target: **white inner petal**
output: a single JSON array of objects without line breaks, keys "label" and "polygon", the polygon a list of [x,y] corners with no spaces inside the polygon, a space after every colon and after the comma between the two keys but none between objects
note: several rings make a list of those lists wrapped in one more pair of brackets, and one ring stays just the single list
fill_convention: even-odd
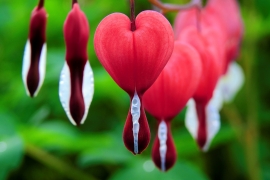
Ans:
[{"label": "white inner petal", "polygon": [[215,136],[218,132],[220,128],[220,119],[219,108],[220,108],[215,102],[215,98],[220,98],[216,96],[215,95],[217,94],[214,94],[213,98],[211,99],[206,108],[206,114],[207,132],[207,141],[204,147],[203,146],[203,151],[207,151],[209,148],[210,144]]},{"label": "white inner petal", "polygon": [[[206,125],[207,129],[206,130],[207,136],[207,140],[205,145],[202,150],[207,151],[209,147],[211,142],[219,130],[220,128],[220,119],[219,110],[221,106],[222,98],[220,98],[220,94],[219,91],[216,91],[206,107]],[[197,114],[195,101],[192,99],[190,99],[187,106],[187,110],[185,120],[185,124],[188,130],[191,134],[194,139],[197,139],[198,134],[199,122]]]},{"label": "white inner petal", "polygon": [[59,86],[59,95],[61,103],[69,119],[73,125],[77,125],[76,124],[70,113],[70,109],[69,104],[70,100],[71,88],[70,71],[68,66],[66,62],[65,62],[64,66],[61,72]]},{"label": "white inner petal", "polygon": [[[66,62],[65,63],[61,73],[59,87],[59,94],[61,103],[69,119],[73,125],[77,125],[76,124],[70,113],[70,109],[69,105],[71,93],[71,86],[70,71],[68,66]],[[83,124],[87,116],[90,105],[92,101],[94,90],[94,83],[93,72],[90,66],[90,64],[88,60],[86,64],[85,63],[83,78],[82,91],[84,100],[85,108],[84,114],[82,120],[81,119],[81,124]]]},{"label": "white inner petal", "polygon": [[198,127],[198,118],[194,99],[190,99],[187,104],[187,108],[185,118],[185,125],[188,130],[194,139],[198,138],[197,137]]},{"label": "white inner petal", "polygon": [[133,125],[133,129],[131,130],[133,130],[134,146],[134,153],[137,154],[138,154],[139,150],[138,152],[138,137],[140,125],[139,123],[140,113],[140,107],[141,105],[140,100],[138,96],[136,91],[135,90],[134,96],[131,103],[131,112]]},{"label": "white inner petal", "polygon": [[160,125],[159,123],[158,132],[159,143],[160,145],[159,149],[161,161],[161,169],[162,171],[166,171],[166,158],[167,146],[166,141],[167,143],[167,133],[168,131],[166,123],[163,121],[161,121]]},{"label": "white inner petal", "polygon": [[94,92],[94,79],[93,72],[90,65],[89,61],[87,61],[87,62],[84,69],[83,83],[83,87],[82,87],[84,102],[85,106],[85,110],[84,115],[82,119],[81,124],[83,124],[84,123],[87,116],[90,105],[91,104]]},{"label": "white inner petal", "polygon": [[28,39],[25,46],[23,61],[23,63],[22,76],[24,85],[28,96],[30,96],[30,93],[27,86],[27,75],[30,67],[31,57],[31,47],[30,42]]},{"label": "white inner petal", "polygon": [[224,76],[220,78],[221,83],[220,81],[221,86],[220,86],[223,96],[225,102],[231,102],[234,98],[238,91],[240,90],[244,83],[245,77],[244,79],[244,74],[242,68],[236,62],[232,62],[229,66],[228,71]]}]

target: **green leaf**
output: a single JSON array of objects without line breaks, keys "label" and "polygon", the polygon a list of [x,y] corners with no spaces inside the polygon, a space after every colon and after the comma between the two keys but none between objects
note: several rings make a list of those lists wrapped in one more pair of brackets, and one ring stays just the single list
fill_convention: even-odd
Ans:
[{"label": "green leaf", "polygon": [[152,161],[148,159],[148,160],[144,159],[140,159],[136,156],[137,159],[134,158],[133,157],[134,161],[130,167],[123,169],[120,170],[111,177],[110,180],[123,180],[130,179],[128,180],[149,179],[157,179],[176,180],[204,180],[208,179],[207,177],[194,166],[183,161],[178,161],[172,169],[167,172],[162,172],[157,169],[154,165]]}]

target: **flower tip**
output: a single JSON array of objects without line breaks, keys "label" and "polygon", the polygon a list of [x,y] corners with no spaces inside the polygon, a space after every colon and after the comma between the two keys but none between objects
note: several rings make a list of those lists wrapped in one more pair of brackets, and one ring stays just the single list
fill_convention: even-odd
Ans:
[{"label": "flower tip", "polygon": [[198,136],[196,142],[197,140],[197,143],[200,149],[203,150],[205,145],[206,145],[206,142],[207,140],[205,136]]},{"label": "flower tip", "polygon": [[134,137],[135,136],[133,132],[133,125],[131,112],[128,113],[128,116],[124,127],[123,136],[123,140],[125,145],[127,149],[133,153],[135,155],[140,154],[147,148],[149,143],[150,143],[150,137],[151,135],[148,123],[146,117],[145,113],[142,109],[142,106],[141,109],[141,115],[139,120],[140,126],[140,128],[138,134],[137,133],[138,137],[137,141]]}]

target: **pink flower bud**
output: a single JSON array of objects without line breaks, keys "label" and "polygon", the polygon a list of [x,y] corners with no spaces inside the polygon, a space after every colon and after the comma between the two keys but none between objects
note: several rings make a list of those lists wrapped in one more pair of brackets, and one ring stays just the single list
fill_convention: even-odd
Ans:
[{"label": "pink flower bud", "polygon": [[89,37],[89,27],[87,19],[77,3],[74,3],[71,11],[68,15],[64,25],[64,35],[66,46],[66,61],[63,69],[61,73],[59,93],[60,99],[63,106],[70,121],[75,125],[79,125],[83,123],[86,119],[89,107],[92,100],[93,94],[93,74],[92,70],[88,61],[87,49],[87,45]]},{"label": "pink flower bud", "polygon": [[40,3],[32,12],[30,23],[29,34],[25,49],[23,61],[23,68],[22,72],[23,80],[28,96],[35,97],[38,93],[43,83],[45,77],[46,61],[46,32],[47,14],[43,6],[43,1],[40,1]]}]

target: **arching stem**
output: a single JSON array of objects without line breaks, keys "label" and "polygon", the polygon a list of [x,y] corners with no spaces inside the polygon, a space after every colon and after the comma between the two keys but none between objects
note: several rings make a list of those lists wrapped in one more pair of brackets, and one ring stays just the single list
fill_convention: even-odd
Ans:
[{"label": "arching stem", "polygon": [[44,0],[40,0],[38,5],[38,9],[41,9],[44,5]]},{"label": "arching stem", "polygon": [[168,12],[175,12],[175,11],[177,12],[181,10],[185,10],[195,7],[199,9],[201,9],[202,5],[202,0],[191,0],[191,2],[185,5],[181,5],[169,4],[163,3],[158,0],[148,0],[150,3],[157,7],[161,9],[162,13],[164,14]]},{"label": "arching stem", "polygon": [[197,28],[198,32],[201,32],[201,8],[197,8],[197,12],[196,10],[197,16]]},{"label": "arching stem", "polygon": [[72,0],[72,8],[74,4],[79,2],[76,0]]},{"label": "arching stem", "polygon": [[135,19],[135,5],[134,1],[136,0],[130,0],[130,14],[131,26],[131,30],[134,31],[136,30]]}]

